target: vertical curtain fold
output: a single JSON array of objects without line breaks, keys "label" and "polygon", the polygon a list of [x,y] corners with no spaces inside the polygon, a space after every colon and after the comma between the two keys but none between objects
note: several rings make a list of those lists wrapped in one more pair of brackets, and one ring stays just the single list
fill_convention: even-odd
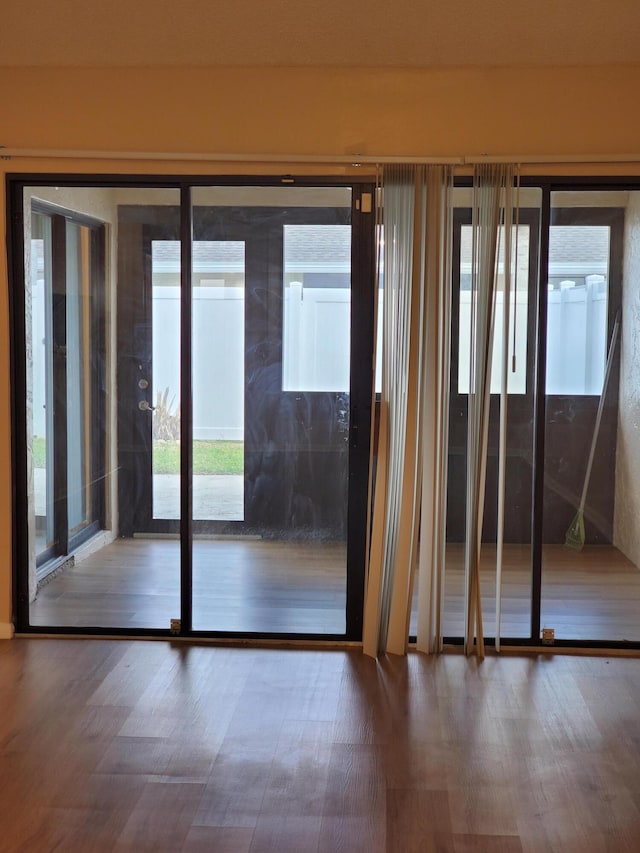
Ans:
[{"label": "vertical curtain fold", "polygon": [[425,266],[426,292],[424,302],[424,321],[423,364],[421,382],[423,449],[422,466],[421,533],[418,572],[418,609],[417,648],[426,653],[440,652],[442,645],[442,614],[443,608],[446,531],[449,418],[450,352],[453,207],[452,203],[453,173],[429,172],[427,186],[427,232]]},{"label": "vertical curtain fold", "polygon": [[[364,615],[363,648],[372,657],[384,652],[404,654],[407,649],[414,577],[418,578],[417,649],[427,653],[441,651],[446,535],[449,414],[453,207],[453,178],[451,166],[385,166],[383,185],[382,232],[384,240],[384,264],[380,266],[380,282],[383,286],[383,361],[377,458]],[[485,655],[480,566],[485,501],[494,342],[498,319],[498,291],[502,288],[502,351],[498,467],[496,577],[496,643],[500,641],[500,594],[505,491],[508,361],[513,257],[511,228],[514,223],[514,166],[507,164],[481,164],[473,173],[470,369],[468,408],[465,550],[465,652]]]},{"label": "vertical curtain fold", "polygon": [[[506,437],[509,323],[512,258],[512,230],[514,211],[514,167],[509,164],[484,164],[476,167],[474,175],[472,222],[471,326],[471,348],[468,411],[465,561],[465,650],[468,655],[474,651],[484,657],[484,636],[480,573],[480,566],[486,487],[492,364],[497,317],[496,310],[501,253],[503,260],[503,313],[499,443],[497,452],[498,466],[496,567],[496,640],[499,649],[500,611],[500,594],[504,521],[504,495],[506,471]],[[500,245],[504,234],[504,248]]]},{"label": "vertical curtain fold", "polygon": [[[383,195],[384,263],[383,284],[384,304],[382,389],[378,441],[378,461],[365,606],[363,641],[365,653],[375,656],[382,651],[402,654],[406,652],[415,568],[417,564],[421,514],[425,497],[423,488],[425,435],[429,436],[427,470],[446,474],[446,460],[432,454],[435,432],[443,423],[442,396],[436,396],[430,383],[425,396],[425,385],[432,373],[449,355],[441,340],[443,326],[448,330],[439,313],[446,303],[450,277],[446,275],[451,239],[450,221],[452,176],[451,167],[398,165],[385,168]],[[420,590],[425,592],[421,623],[423,631],[433,632],[438,621],[432,614],[440,609],[442,578],[433,578],[434,562],[426,556],[421,561]],[[442,489],[433,494],[435,481],[429,478],[429,513],[442,510]],[[433,647],[435,641],[429,640],[425,646]]]}]

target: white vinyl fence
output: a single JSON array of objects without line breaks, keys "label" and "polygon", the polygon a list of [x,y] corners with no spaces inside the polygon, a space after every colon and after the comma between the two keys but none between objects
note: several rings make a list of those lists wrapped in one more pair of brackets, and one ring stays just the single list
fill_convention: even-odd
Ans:
[{"label": "white vinyl fence", "polygon": [[[244,410],[244,330],[245,316],[244,287],[207,286],[193,289],[193,439],[218,439],[241,440],[243,436]],[[283,357],[283,391],[349,391],[350,310],[350,288],[303,288],[301,283],[295,282],[285,289]],[[173,410],[179,405],[180,288],[171,286],[154,286],[153,291],[153,380],[154,396],[169,389],[168,402],[174,401]]]},{"label": "white vinyl fence", "polygon": [[[194,439],[243,439],[244,425],[244,288],[208,286],[194,289],[193,318],[193,361]],[[297,283],[285,290],[284,390],[343,391],[348,389],[350,290],[345,288],[306,288]],[[566,281],[548,293],[547,394],[599,394],[602,386],[606,357],[607,288],[603,276],[588,276],[584,287]],[[153,287],[153,394],[169,389],[168,400],[176,411],[180,403],[179,356],[180,290],[174,286]],[[526,294],[518,296],[517,372],[510,380],[510,393],[524,393],[526,349],[534,344],[526,339]],[[461,291],[459,382],[462,394],[468,386],[469,344],[469,292]],[[44,356],[34,358],[33,391],[34,434],[45,435]],[[33,329],[44,329],[44,304],[42,284],[32,290]],[[492,390],[499,391],[498,371],[494,366]],[[497,356],[502,348],[500,332],[495,341]],[[40,339],[33,348],[45,346]]]},{"label": "white vinyl fence", "polygon": [[[207,286],[193,289],[193,435],[195,440],[211,439],[243,440],[244,428],[244,287]],[[153,382],[154,396],[169,389],[168,401],[174,400],[174,409],[180,405],[180,288],[172,286],[153,286]]]},{"label": "white vinyl fence", "polygon": [[548,328],[546,388],[547,394],[578,395],[600,395],[603,386],[608,342],[607,337],[607,285],[603,275],[591,275],[586,277],[584,286],[576,286],[572,280],[561,281],[559,289],[548,290]]},{"label": "white vinyl fence", "polygon": [[351,288],[330,288],[326,287],[304,288],[303,283],[295,281],[285,288],[283,352],[283,391],[324,391],[343,392],[349,390],[350,302]]},{"label": "white vinyl fence", "polygon": [[[600,395],[604,378],[607,343],[607,288],[604,275],[587,276],[585,285],[577,285],[571,280],[562,281],[558,288],[549,287],[548,293],[546,391],[549,395]],[[521,394],[526,393],[526,350],[535,344],[527,339],[527,293],[519,293],[517,299],[516,326],[516,372],[511,372],[512,338],[509,342],[509,368],[508,393]],[[460,295],[460,324],[458,393],[468,393],[470,350],[470,291],[462,291]],[[496,309],[497,321],[495,331],[491,383],[491,393],[500,393],[501,381],[503,292],[496,293]]]}]

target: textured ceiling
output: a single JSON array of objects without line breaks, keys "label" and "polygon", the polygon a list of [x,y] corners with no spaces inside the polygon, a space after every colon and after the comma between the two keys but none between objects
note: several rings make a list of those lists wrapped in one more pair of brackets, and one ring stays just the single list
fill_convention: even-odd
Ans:
[{"label": "textured ceiling", "polygon": [[640,63],[640,0],[443,0],[437,4],[430,0],[230,0],[38,0],[4,0],[0,7],[0,66],[307,66],[311,65],[413,67],[536,65],[578,65]]}]

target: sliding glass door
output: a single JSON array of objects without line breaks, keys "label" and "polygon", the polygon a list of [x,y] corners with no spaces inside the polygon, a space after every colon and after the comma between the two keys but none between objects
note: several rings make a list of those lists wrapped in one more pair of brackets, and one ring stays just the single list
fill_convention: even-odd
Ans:
[{"label": "sliding glass door", "polygon": [[[350,188],[254,188],[197,188],[193,190],[193,273],[192,277],[193,381],[193,628],[203,631],[345,635],[346,623],[351,354],[352,301],[352,193]],[[214,539],[198,536],[199,532],[222,536]]]},{"label": "sliding glass door", "polygon": [[635,474],[639,448],[636,416],[637,376],[634,367],[637,332],[637,287],[638,193],[600,192],[556,192],[551,195],[546,336],[546,374],[541,605],[541,627],[553,641],[640,641],[640,552],[637,534],[638,485]]},{"label": "sliding glass door", "polygon": [[[16,493],[16,571],[20,628],[257,636],[360,638],[364,577],[371,403],[374,277],[373,187],[367,185],[228,182],[205,186],[188,180],[141,187],[103,180],[89,186],[52,177],[40,185],[12,178],[10,195],[21,224],[13,238],[14,289],[12,293]],[[498,322],[493,342],[495,361],[509,348],[506,447],[506,503],[502,590],[495,589],[497,495],[498,377],[492,381],[481,571],[486,633],[519,642],[591,643],[639,642],[640,585],[637,310],[640,191],[634,187],[596,191],[588,186],[533,181],[521,189],[519,222],[512,235],[517,258],[510,341],[502,341]],[[444,635],[455,640],[464,634],[464,560],[471,239],[471,190],[458,186],[455,196],[447,526]],[[504,257],[499,255],[496,311],[499,321],[504,302]],[[501,624],[497,624],[496,596],[502,596]]]},{"label": "sliding glass door", "polygon": [[[620,190],[597,191],[588,188],[553,190],[553,184],[546,184],[542,194],[533,187],[522,189],[518,231],[518,277],[512,333],[507,403],[505,524],[501,590],[496,588],[496,467],[499,383],[492,378],[481,570],[481,583],[486,637],[499,633],[505,641],[571,645],[627,644],[639,643],[640,583],[640,551],[637,520],[640,509],[637,416],[637,288],[640,193]],[[468,287],[471,222],[460,189],[454,221],[454,258],[449,475],[444,633],[452,639],[461,637],[464,629],[464,561],[466,448],[469,359]],[[504,345],[500,333],[501,303],[499,258],[494,345],[494,368]],[[501,601],[501,625],[495,623],[496,602]]]},{"label": "sliding glass door", "polygon": [[68,554],[102,526],[104,510],[104,439],[102,417],[103,401],[100,389],[103,363],[99,355],[103,342],[104,305],[101,297],[100,260],[104,251],[104,233],[100,224],[67,215],[34,201],[31,209],[28,257],[30,286],[25,292],[27,297],[27,333],[30,344],[30,357],[26,365],[28,383],[31,393],[27,398],[27,418],[32,496],[30,515],[34,527],[33,546],[37,569]]},{"label": "sliding glass door", "polygon": [[43,576],[20,577],[21,627],[124,632],[358,638],[361,630],[369,456],[374,285],[372,187],[306,185],[129,187],[105,181],[95,187],[28,186],[24,191],[26,264],[24,351],[29,354],[25,384],[27,424],[21,453],[31,467],[25,497],[31,522],[20,534],[37,553]]},{"label": "sliding glass door", "polygon": [[[505,268],[503,227],[500,234],[497,279],[496,313],[488,436],[487,478],[481,553],[481,587],[485,635],[492,637],[499,631],[502,636],[517,638],[529,637],[531,630],[531,533],[534,421],[536,301],[540,218],[538,191],[529,191],[524,197],[518,225],[512,227],[512,250],[517,259],[510,300],[510,340],[502,340]],[[459,190],[454,218],[449,453],[444,621],[444,635],[458,638],[464,634],[464,595],[468,410],[470,371],[472,244],[473,234],[471,209],[463,205],[471,195]],[[501,590],[496,588],[496,565],[499,417],[501,379],[500,367],[506,346],[509,358],[506,447],[504,546]],[[502,600],[501,625],[497,625],[497,597]]]}]

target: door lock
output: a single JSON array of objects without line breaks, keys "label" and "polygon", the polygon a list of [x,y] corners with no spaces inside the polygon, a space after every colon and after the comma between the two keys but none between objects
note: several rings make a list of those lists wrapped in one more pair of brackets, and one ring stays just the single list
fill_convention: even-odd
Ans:
[{"label": "door lock", "polygon": [[152,411],[156,408],[152,406],[151,406],[147,400],[141,400],[138,404],[138,409],[141,411]]}]

